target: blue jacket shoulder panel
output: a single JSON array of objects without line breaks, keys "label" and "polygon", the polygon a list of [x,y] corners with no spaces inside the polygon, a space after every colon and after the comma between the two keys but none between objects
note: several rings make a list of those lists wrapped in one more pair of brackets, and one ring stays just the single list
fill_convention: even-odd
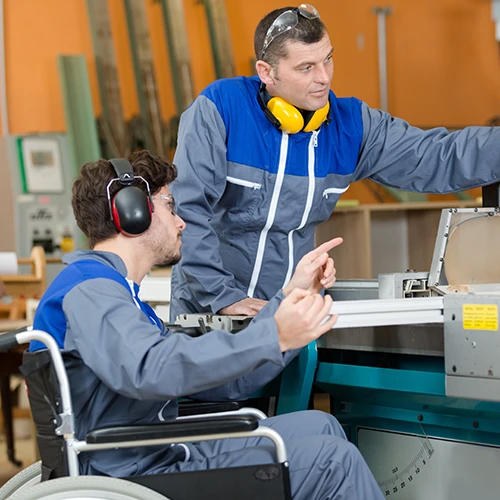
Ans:
[{"label": "blue jacket shoulder panel", "polygon": [[[206,88],[202,94],[214,104],[224,123],[227,140],[227,161],[262,169],[270,173],[277,173],[281,140],[281,132],[270,121],[262,110],[257,98],[260,81],[257,77],[236,77],[238,78],[218,80]],[[352,174],[355,170],[363,135],[361,101],[354,98],[337,98],[334,93],[330,92],[331,109],[330,114],[331,124],[321,126],[319,140],[322,144],[319,149],[317,177],[324,177],[329,174]],[[290,137],[294,151],[288,162],[286,173],[292,175],[307,176],[307,150],[311,133],[299,133]]]},{"label": "blue jacket shoulder panel", "polygon": [[324,147],[317,147],[317,177],[325,177],[330,174],[350,175],[355,172],[363,137],[363,129],[361,101],[354,97],[338,99],[331,90],[330,95],[330,123],[322,125],[318,138]]},{"label": "blue jacket shoulder panel", "polygon": [[[33,327],[50,333],[54,338],[62,350],[64,343],[66,332],[66,318],[64,313],[62,304],[65,297],[72,289],[81,283],[90,279],[99,278],[107,278],[122,284],[131,293],[128,283],[124,277],[116,270],[96,260],[87,259],[74,262],[70,264],[58,275],[47,289],[42,298],[37,308],[34,319]],[[29,350],[32,352],[45,348],[44,344],[38,341],[32,341]]]},{"label": "blue jacket shoulder panel", "polygon": [[271,123],[260,108],[257,97],[260,80],[256,77],[247,78],[243,77],[238,78],[218,80],[205,89],[201,95],[209,99],[215,106],[224,124],[225,130],[227,154],[227,161],[257,168],[273,173],[277,172],[279,158],[273,158],[279,150],[281,134]]}]

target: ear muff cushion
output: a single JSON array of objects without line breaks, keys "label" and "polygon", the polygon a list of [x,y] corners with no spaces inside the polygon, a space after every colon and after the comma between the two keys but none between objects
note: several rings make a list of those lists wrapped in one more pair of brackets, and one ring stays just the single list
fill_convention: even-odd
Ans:
[{"label": "ear muff cushion", "polygon": [[330,103],[328,102],[324,107],[317,110],[302,131],[306,132],[310,132],[318,129],[321,125],[326,119],[328,115],[330,108]]},{"label": "ear muff cushion", "polygon": [[113,219],[118,230],[126,235],[135,236],[142,234],[148,229],[151,223],[151,216],[152,208],[148,197],[140,188],[133,186],[129,186],[122,189],[114,196],[112,204]]},{"label": "ear muff cushion", "polygon": [[298,109],[281,98],[277,97],[272,97],[267,104],[268,108],[281,124],[281,129],[285,132],[292,134],[300,132],[304,125],[304,120],[302,115]]}]

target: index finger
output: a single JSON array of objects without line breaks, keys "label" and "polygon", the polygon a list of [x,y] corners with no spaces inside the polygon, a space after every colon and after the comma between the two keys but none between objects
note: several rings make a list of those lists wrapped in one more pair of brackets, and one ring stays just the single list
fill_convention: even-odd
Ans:
[{"label": "index finger", "polygon": [[336,237],[322,244],[315,249],[310,253],[314,255],[314,256],[319,255],[324,252],[327,252],[334,248],[338,246],[343,243],[343,238],[341,237]]}]

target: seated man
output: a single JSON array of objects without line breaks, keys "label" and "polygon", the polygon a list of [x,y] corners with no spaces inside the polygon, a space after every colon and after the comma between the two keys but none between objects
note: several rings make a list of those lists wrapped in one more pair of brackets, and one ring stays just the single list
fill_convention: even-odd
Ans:
[{"label": "seated man", "polygon": [[[213,331],[196,338],[169,331],[151,308],[138,298],[139,285],[153,265],[176,263],[180,258],[181,235],[186,223],[175,213],[175,203],[168,186],[176,178],[176,168],[163,158],[141,151],[131,155],[129,160],[102,160],[84,165],[73,186],[73,209],[78,225],[87,237],[92,250],[75,252],[65,256],[66,267],[47,289],[36,312],[34,327],[47,331],[55,338],[65,355],[75,413],[77,438],[82,439],[89,430],[109,425],[148,424],[177,418],[178,412],[176,398],[188,396],[206,400],[233,400],[246,398],[277,376],[297,354],[298,350],[331,329],[337,318],[327,316],[332,302],[330,296],[323,297],[317,292],[335,282],[335,269],[327,251],[342,241],[338,238],[326,243],[303,258],[289,284],[275,296],[245,330],[235,334],[224,331]],[[306,411],[266,419],[265,424],[280,433],[286,444],[289,456],[293,499],[380,499],[382,495],[370,471],[356,448],[348,442],[340,425],[333,416],[317,411]],[[81,473],[89,475],[129,476],[274,462],[273,447],[267,439],[251,438],[103,451],[79,455]],[[30,351],[41,349],[41,344],[33,341]]]}]

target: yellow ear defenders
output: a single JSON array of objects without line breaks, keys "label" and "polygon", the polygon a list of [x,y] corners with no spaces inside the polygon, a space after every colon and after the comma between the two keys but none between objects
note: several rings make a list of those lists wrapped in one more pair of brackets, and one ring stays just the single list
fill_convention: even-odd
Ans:
[{"label": "yellow ear defenders", "polygon": [[330,122],[329,112],[330,110],[330,104],[329,99],[324,107],[314,111],[300,111],[298,108],[279,97],[271,97],[268,93],[264,84],[261,84],[259,89],[258,98],[259,103],[266,115],[276,127],[290,134],[295,134],[301,131],[310,132],[319,128],[323,122]]}]

